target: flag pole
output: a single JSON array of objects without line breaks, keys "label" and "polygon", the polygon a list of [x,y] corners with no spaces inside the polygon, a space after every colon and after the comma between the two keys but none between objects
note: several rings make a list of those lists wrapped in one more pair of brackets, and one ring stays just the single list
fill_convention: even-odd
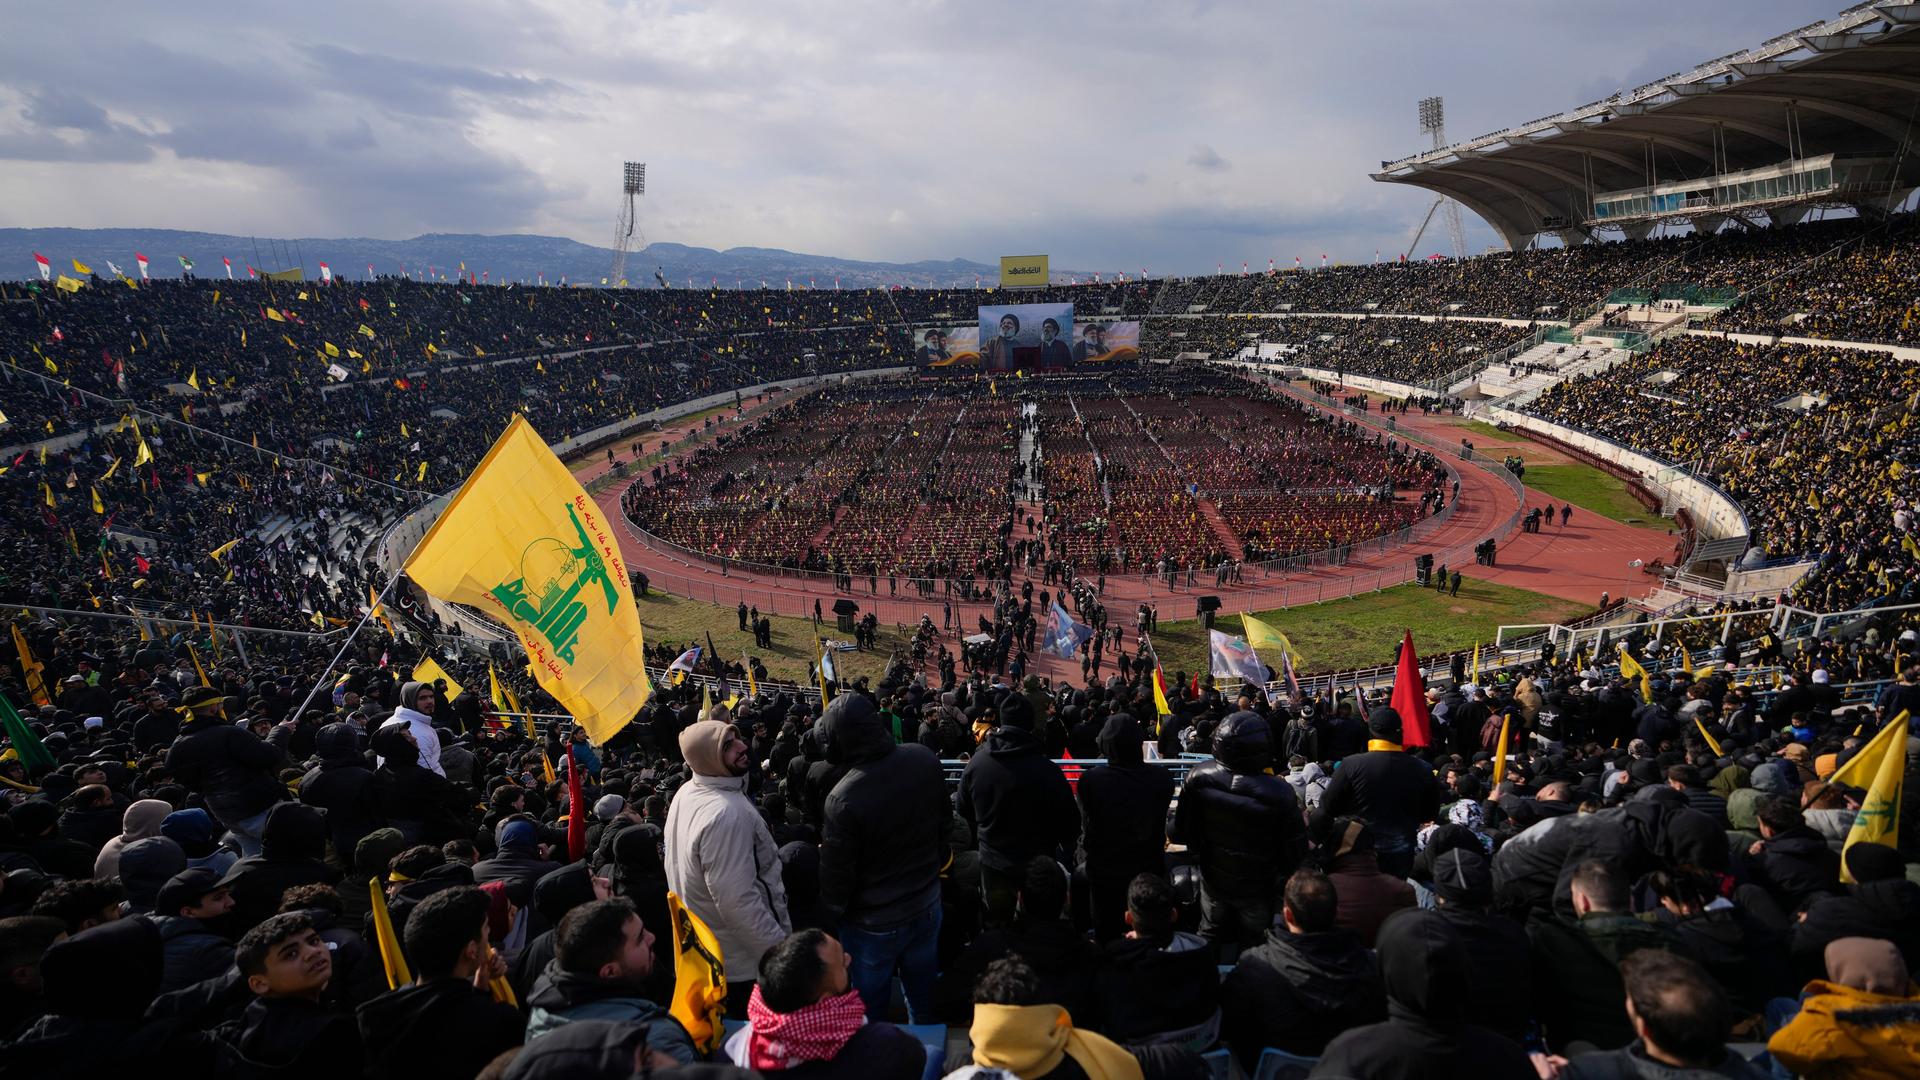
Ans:
[{"label": "flag pole", "polygon": [[354,639],[373,617],[373,611],[382,605],[401,575],[395,572],[376,598],[375,602],[348,635],[323,672],[313,689],[291,715],[296,719],[303,716],[308,706],[326,685],[327,680],[343,658]]}]

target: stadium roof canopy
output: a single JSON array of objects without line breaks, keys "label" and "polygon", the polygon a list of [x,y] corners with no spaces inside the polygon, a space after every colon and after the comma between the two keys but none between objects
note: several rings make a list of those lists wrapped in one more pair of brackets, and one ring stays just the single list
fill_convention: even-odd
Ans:
[{"label": "stadium roof canopy", "polygon": [[1716,229],[1728,219],[1795,221],[1816,206],[1849,206],[1869,214],[1898,206],[1920,181],[1920,147],[1911,147],[1920,117],[1920,2],[1879,0],[1604,100],[1393,162],[1383,162],[1377,181],[1409,184],[1451,197],[1489,222],[1515,250],[1548,232],[1574,243],[1607,229],[1642,237],[1660,220],[1685,218],[1702,230]]}]

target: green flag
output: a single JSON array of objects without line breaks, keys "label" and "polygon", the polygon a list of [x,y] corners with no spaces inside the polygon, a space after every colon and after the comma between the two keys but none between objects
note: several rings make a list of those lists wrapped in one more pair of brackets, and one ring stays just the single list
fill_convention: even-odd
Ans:
[{"label": "green flag", "polygon": [[10,744],[30,775],[50,771],[56,767],[56,761],[40,740],[30,729],[4,694],[0,694],[0,725],[4,730]]}]

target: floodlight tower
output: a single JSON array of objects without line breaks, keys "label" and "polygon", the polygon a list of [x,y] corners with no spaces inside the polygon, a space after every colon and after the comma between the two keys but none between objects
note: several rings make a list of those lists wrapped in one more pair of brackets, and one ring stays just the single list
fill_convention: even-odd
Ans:
[{"label": "floodlight tower", "polygon": [[624,287],[625,264],[637,229],[637,197],[644,194],[646,166],[643,162],[625,162],[623,166],[623,195],[615,231],[614,254],[609,281],[613,287]]},{"label": "floodlight tower", "polygon": [[[1443,195],[1436,198],[1409,245],[1406,258],[1413,258],[1421,237],[1437,210],[1442,215],[1457,259],[1466,255],[1463,228],[1457,203]],[[1436,96],[1419,99],[1417,107],[1421,131],[1431,136],[1431,149],[1438,150],[1446,146],[1443,98]]]}]

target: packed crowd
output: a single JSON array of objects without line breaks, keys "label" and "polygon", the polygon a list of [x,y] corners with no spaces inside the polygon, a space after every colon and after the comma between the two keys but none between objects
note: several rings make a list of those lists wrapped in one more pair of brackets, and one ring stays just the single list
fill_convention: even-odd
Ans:
[{"label": "packed crowd", "polygon": [[1705,336],[1676,337],[1605,372],[1554,385],[1528,407],[1535,414],[1692,467],[1724,489],[1744,509],[1753,543],[1749,561],[1794,557],[1818,560],[1818,569],[1798,586],[1799,602],[1818,610],[1837,612],[1875,599],[1904,604],[1920,597],[1920,545],[1916,544],[1907,473],[1920,456],[1911,425],[1920,378],[1911,366],[1884,353],[1798,345],[1751,345]]},{"label": "packed crowd", "polygon": [[[899,662],[876,682],[829,687],[830,702],[768,691],[733,698],[665,680],[631,725],[597,748],[569,724],[497,716],[485,692],[406,680],[413,649],[374,630],[326,681],[328,650],[294,639],[195,667],[211,640],[134,634],[97,620],[16,622],[38,666],[6,670],[0,688],[25,708],[0,758],[0,956],[7,968],[0,1076],[612,1077],[691,1067],[819,1077],[1017,1076],[1203,1080],[1212,1053],[1275,1076],[1901,1076],[1918,1069],[1920,805],[1903,803],[1897,846],[1845,842],[1863,792],[1833,778],[1880,730],[1920,709],[1915,620],[1889,614],[1858,639],[1806,643],[1778,690],[1720,671],[1673,672],[1639,628],[1618,642],[1656,670],[1642,688],[1581,653],[1543,656],[1472,684],[1459,664],[1415,705],[1376,692],[1301,699],[1169,671],[1162,716],[1149,662],[1084,686],[957,674],[953,663]],[[1850,705],[1828,674],[1849,664],[1897,677]],[[712,932],[709,954],[676,948],[671,894]],[[441,654],[446,673],[484,687],[487,657]],[[513,669],[502,676],[536,714],[554,705]],[[1920,738],[1898,743],[1909,782],[1920,767]]]},{"label": "packed crowd", "polygon": [[1217,567],[1226,561],[1275,559],[1357,542],[1403,527],[1452,496],[1444,469],[1430,456],[1220,371],[1193,369],[1014,381],[1006,389],[969,382],[872,381],[827,389],[798,400],[679,460],[623,495],[624,510],[637,527],[669,543],[720,559],[851,577],[927,580],[996,579],[1012,562],[1054,583],[1072,571],[1102,576]]}]

